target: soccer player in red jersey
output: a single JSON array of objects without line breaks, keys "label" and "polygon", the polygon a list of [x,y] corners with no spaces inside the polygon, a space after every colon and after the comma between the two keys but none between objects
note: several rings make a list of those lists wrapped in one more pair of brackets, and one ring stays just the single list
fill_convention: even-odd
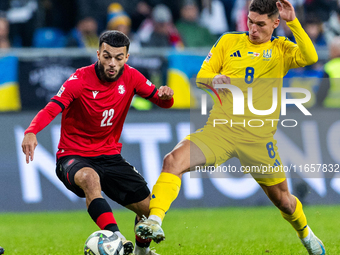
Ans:
[{"label": "soccer player in red jersey", "polygon": [[125,119],[133,96],[137,94],[163,108],[170,108],[173,104],[173,90],[167,86],[163,86],[158,89],[138,71],[126,64],[129,57],[128,51],[130,42],[128,37],[122,33],[114,30],[105,32],[100,36],[99,49],[97,53],[98,61],[92,65],[78,69],[62,86],[59,91],[43,109],[36,115],[27,129],[22,144],[22,149],[26,157],[26,162],[34,160],[34,150],[37,145],[36,134],[48,125],[58,114],[62,111],[61,134],[57,155],[56,174],[66,187],[80,197],[86,197],[86,203],[89,214],[100,229],[111,230],[123,239],[124,247],[124,254],[136,254],[146,255],[156,254],[148,248],[151,240],[146,240],[136,237],[136,245],[134,251],[132,242],[126,240],[120,232],[110,206],[101,194],[102,190],[111,199],[136,213],[136,223],[143,215],[148,216],[149,212],[150,192],[144,179],[133,166],[124,160],[120,154],[122,145],[119,140]]}]

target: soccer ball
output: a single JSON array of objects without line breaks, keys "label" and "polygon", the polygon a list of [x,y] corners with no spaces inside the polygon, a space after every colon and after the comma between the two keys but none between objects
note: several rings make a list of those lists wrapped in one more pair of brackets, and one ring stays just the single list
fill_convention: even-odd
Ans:
[{"label": "soccer ball", "polygon": [[84,250],[84,254],[87,255],[123,255],[124,253],[123,244],[121,240],[116,234],[111,231],[105,230],[101,230],[93,233],[89,236],[85,243]]}]

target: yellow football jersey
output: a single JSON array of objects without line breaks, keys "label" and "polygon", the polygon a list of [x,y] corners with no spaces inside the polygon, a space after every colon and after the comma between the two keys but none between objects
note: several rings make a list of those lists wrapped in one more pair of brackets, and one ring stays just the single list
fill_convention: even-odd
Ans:
[{"label": "yellow football jersey", "polygon": [[[211,83],[212,78],[219,74],[225,75],[231,78],[231,85],[235,86],[241,90],[243,95],[243,106],[244,114],[237,113],[233,105],[234,99],[241,103],[242,98],[239,94],[236,99],[234,95],[229,91],[219,92],[222,101],[222,105],[217,100],[210,113],[207,125],[219,125],[225,127],[225,130],[229,132],[231,136],[245,140],[252,141],[270,137],[275,133],[278,121],[280,117],[282,79],[291,68],[301,67],[315,63],[318,59],[316,51],[310,39],[301,26],[298,20],[296,20],[287,23],[296,38],[297,44],[290,41],[285,37],[273,37],[268,42],[261,44],[253,44],[249,39],[248,32],[241,32],[227,33],[221,36],[212,48],[208,56],[203,63],[200,71],[197,76],[197,83],[199,87],[204,88],[201,83]],[[264,115],[258,114],[265,114],[264,110],[271,110],[272,113]],[[238,110],[241,110],[242,105],[238,105]],[[262,110],[262,112],[255,111]]]}]

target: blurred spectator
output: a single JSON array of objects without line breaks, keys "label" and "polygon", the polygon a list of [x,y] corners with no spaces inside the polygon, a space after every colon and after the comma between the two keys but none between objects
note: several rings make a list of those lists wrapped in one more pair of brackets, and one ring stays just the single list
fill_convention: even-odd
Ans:
[{"label": "blurred spectator", "polygon": [[308,34],[312,41],[315,46],[326,46],[326,41],[323,32],[323,25],[321,21],[316,14],[312,13],[311,13],[307,15],[306,14],[306,18],[304,27],[307,34]]},{"label": "blurred spectator", "polygon": [[99,0],[98,1],[92,0],[77,0],[78,17],[78,21],[87,17],[92,17],[97,21],[99,34],[100,34],[106,29],[107,25],[107,17],[106,15],[109,5],[113,3],[114,2],[121,4],[123,8],[128,14],[129,15],[134,12],[137,5],[140,0]]},{"label": "blurred spectator", "polygon": [[[170,0],[172,1],[166,0],[143,0],[146,2],[153,8],[158,5],[162,4],[167,6],[171,12],[172,14],[172,19],[174,23],[178,20],[180,16],[178,11],[182,5],[183,0]],[[202,6],[201,4],[202,0],[197,0],[199,5],[200,11]]]},{"label": "blurred spectator", "polygon": [[234,31],[236,30],[236,26],[234,20],[232,18],[232,11],[235,4],[236,0],[221,0],[222,3],[224,7],[224,11],[226,16],[229,29],[229,31]]},{"label": "blurred spectator", "polygon": [[211,47],[216,41],[216,37],[210,33],[208,29],[201,26],[198,22],[199,15],[199,11],[198,7],[194,1],[190,0],[185,0],[180,10],[180,14],[181,18],[176,24],[176,26],[182,38],[185,47],[203,47],[207,46]]},{"label": "blurred spectator", "polygon": [[200,22],[202,26],[208,28],[211,34],[212,34],[218,37],[229,30],[229,27],[226,15],[223,4],[220,0],[204,0],[203,3],[203,8],[201,12],[200,18]]},{"label": "blurred spectator", "polygon": [[329,108],[340,108],[340,71],[339,73],[340,67],[340,37],[338,36],[334,37],[329,47],[330,59],[331,60],[324,65],[324,76],[320,85],[317,95],[317,101],[318,105],[323,106]]},{"label": "blurred spectator", "polygon": [[6,18],[2,17],[0,17],[0,48],[2,49],[6,48],[10,48],[9,31],[9,24]]},{"label": "blurred spectator", "polygon": [[108,18],[107,29],[112,30],[116,30],[120,31],[129,36],[131,29],[131,20],[124,10],[122,6],[118,3],[112,3],[108,8]]},{"label": "blurred spectator", "polygon": [[248,17],[248,13],[249,7],[251,0],[239,0],[235,2],[234,8],[232,13],[232,17],[236,25],[236,31],[248,31],[247,23]]},{"label": "blurred spectator", "polygon": [[340,7],[336,7],[338,8],[333,12],[332,13],[329,19],[324,25],[325,34],[325,38],[328,44],[330,44],[332,40],[335,36],[340,36]]},{"label": "blurred spectator", "polygon": [[136,32],[141,24],[143,23],[143,21],[151,16],[152,7],[145,1],[139,1],[136,6],[135,10],[131,15],[132,24],[131,28],[133,32]]},{"label": "blurred spectator", "polygon": [[88,17],[79,21],[76,27],[72,30],[71,31],[67,41],[67,47],[71,47],[92,48],[98,47],[99,41],[98,34],[97,36],[98,29],[97,22],[94,18],[90,17]]},{"label": "blurred spectator", "polygon": [[76,26],[76,20],[78,9],[77,10],[76,0],[39,0],[39,15],[37,27],[51,27],[61,29],[65,33],[69,32],[73,28]]},{"label": "blurred spectator", "polygon": [[172,15],[170,9],[165,5],[161,4],[154,7],[152,11],[151,19],[147,19],[142,23],[140,28],[138,31],[138,38],[140,39],[143,46],[154,47],[168,47],[172,46],[177,47],[182,47],[182,42],[180,36],[175,26],[172,21]]},{"label": "blurred spectator", "polygon": [[308,13],[313,13],[323,22],[327,21],[329,19],[329,15],[333,8],[334,9],[336,6],[336,1],[332,0],[305,0],[304,6],[305,8],[305,12]]},{"label": "blurred spectator", "polygon": [[32,41],[34,30],[37,26],[38,12],[38,0],[0,0],[2,4],[1,5],[6,14],[7,19],[10,25],[9,32],[10,30],[10,37],[12,44],[12,46],[17,47],[23,46],[28,47],[32,46]]},{"label": "blurred spectator", "polygon": [[130,50],[132,51],[136,51],[140,49],[140,45],[139,41],[135,38],[134,34],[132,34],[131,29],[131,20],[130,18],[119,3],[112,3],[108,8],[108,18],[107,29],[110,30],[117,30],[122,32],[128,36],[130,40]]}]

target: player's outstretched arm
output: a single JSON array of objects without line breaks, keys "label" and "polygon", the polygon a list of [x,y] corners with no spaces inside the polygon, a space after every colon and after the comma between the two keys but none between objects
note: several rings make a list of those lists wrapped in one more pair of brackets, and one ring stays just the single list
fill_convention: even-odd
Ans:
[{"label": "player's outstretched arm", "polygon": [[62,110],[62,108],[57,104],[53,102],[49,102],[34,118],[31,123],[29,127],[26,129],[24,138],[22,144],[22,148],[23,152],[26,156],[26,163],[29,163],[29,161],[34,159],[34,150],[38,144],[36,137],[36,134],[46,127]]},{"label": "player's outstretched arm", "polygon": [[22,144],[22,150],[23,152],[26,156],[26,162],[28,165],[29,161],[33,161],[34,157],[34,151],[36,147],[38,144],[36,136],[34,133],[28,133],[26,134],[25,135]]},{"label": "player's outstretched arm", "polygon": [[[287,25],[291,30],[297,42],[298,48],[293,50],[295,58],[295,61],[300,67],[308,65],[312,65],[318,61],[318,56],[314,46],[311,40],[307,34],[302,27],[300,23],[296,17],[294,8],[291,3],[287,0],[280,0],[277,4],[278,10],[279,8],[280,17],[287,22]],[[293,64],[292,68],[293,67],[298,67]]]}]

